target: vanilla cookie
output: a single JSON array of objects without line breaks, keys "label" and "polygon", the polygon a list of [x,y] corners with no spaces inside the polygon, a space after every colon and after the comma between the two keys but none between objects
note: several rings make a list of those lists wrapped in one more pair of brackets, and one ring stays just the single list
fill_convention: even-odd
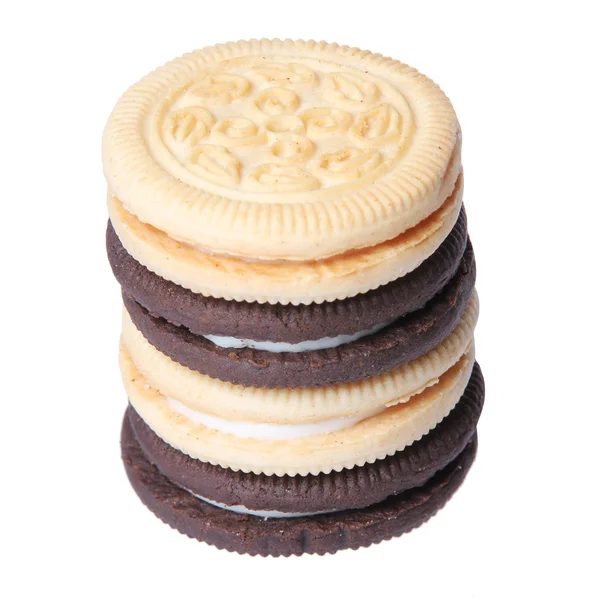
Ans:
[{"label": "vanilla cookie", "polygon": [[459,126],[451,104],[438,86],[415,70],[395,60],[353,48],[320,42],[263,39],[238,42],[204,48],[168,63],[130,88],[116,105],[106,127],[103,143],[104,172],[112,193],[143,222],[186,244],[214,253],[264,259],[305,260],[321,259],[354,249],[376,245],[399,236],[440,208],[452,191],[461,168]]},{"label": "vanilla cookie", "polygon": [[156,434],[172,446],[194,458],[227,468],[269,475],[302,475],[324,473],[363,465],[397,452],[429,432],[452,410],[464,391],[474,363],[474,347],[433,385],[408,401],[357,419],[347,418],[306,425],[277,425],[240,423],[217,418],[194,411],[153,389],[135,366],[125,348],[121,347],[120,360],[122,377],[130,402],[140,416]]}]

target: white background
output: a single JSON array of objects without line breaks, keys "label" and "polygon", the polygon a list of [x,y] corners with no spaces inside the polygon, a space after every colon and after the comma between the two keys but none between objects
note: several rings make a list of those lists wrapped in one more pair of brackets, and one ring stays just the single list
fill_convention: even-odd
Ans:
[{"label": "white background", "polygon": [[[599,36],[595,2],[343,1],[268,1],[68,2],[2,2],[0,21],[1,66],[0,105],[2,295],[2,525],[0,537],[4,552],[0,594],[3,598],[302,598],[538,598],[599,598],[599,359],[598,245],[600,150]],[[465,198],[478,264],[478,285],[482,307],[476,347],[489,388],[480,428],[480,453],[467,481],[447,507],[422,528],[402,538],[364,550],[323,557],[257,559],[216,550],[175,533],[146,510],[129,487],[120,461],[119,431],[126,400],[116,364],[121,301],[104,254],[105,192],[100,155],[101,130],[115,101],[128,86],[161,63],[197,47],[248,37],[301,37],[336,41],[393,56],[420,69],[439,83],[455,104],[464,132]]]}]

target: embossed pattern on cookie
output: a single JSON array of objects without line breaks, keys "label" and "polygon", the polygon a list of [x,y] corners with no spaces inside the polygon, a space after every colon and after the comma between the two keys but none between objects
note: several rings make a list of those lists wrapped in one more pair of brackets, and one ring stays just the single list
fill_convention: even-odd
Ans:
[{"label": "embossed pattern on cookie", "polygon": [[[399,91],[368,76],[339,72],[327,73],[325,69],[340,68],[333,63],[319,63],[320,71],[297,62],[263,62],[256,56],[241,66],[222,64],[218,72],[206,76],[198,84],[180,93],[171,105],[165,107],[161,128],[163,144],[186,170],[204,180],[196,182],[199,187],[209,182],[223,187],[278,194],[329,188],[357,180],[379,167],[378,175],[387,172],[399,157],[401,148],[410,143],[409,132],[413,122],[411,110]],[[201,148],[206,145],[226,147],[238,166],[238,177],[215,177],[212,172],[206,178],[191,156],[206,155]],[[294,164],[296,168],[279,168],[283,164]]]}]

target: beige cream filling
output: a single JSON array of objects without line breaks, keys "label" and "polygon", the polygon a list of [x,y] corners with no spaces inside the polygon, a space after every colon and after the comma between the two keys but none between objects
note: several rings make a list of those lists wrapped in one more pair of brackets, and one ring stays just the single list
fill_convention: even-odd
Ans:
[{"label": "beige cream filling", "polygon": [[306,340],[295,343],[282,342],[260,341],[244,338],[239,338],[228,336],[206,335],[204,337],[216,345],[223,348],[251,348],[263,351],[278,353],[290,352],[297,353],[334,348],[374,334],[383,329],[394,321],[390,321],[385,323],[379,324],[369,329],[359,331],[352,334],[344,334],[333,337],[326,337],[314,340]]},{"label": "beige cream filling", "polygon": [[317,435],[337,432],[351,427],[369,417],[382,412],[386,408],[364,412],[354,416],[334,418],[307,424],[286,424],[258,423],[246,421],[233,421],[191,409],[184,404],[168,396],[167,402],[172,410],[186,417],[195,423],[201,424],[206,427],[241,438],[249,438],[268,441],[297,439]]},{"label": "beige cream filling", "polygon": [[296,512],[298,513],[264,510],[256,510],[250,509],[242,505],[229,505],[212,500],[194,493],[189,490],[186,490],[195,497],[207,503],[219,508],[240,514],[245,514],[258,517],[265,519],[272,518],[298,518],[312,516],[319,514],[325,514],[338,511],[334,510],[328,511],[310,512],[304,513]]}]

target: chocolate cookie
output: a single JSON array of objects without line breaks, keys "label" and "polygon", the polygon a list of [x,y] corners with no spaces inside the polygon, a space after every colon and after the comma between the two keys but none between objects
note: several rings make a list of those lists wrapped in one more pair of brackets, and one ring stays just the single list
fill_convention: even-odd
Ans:
[{"label": "chocolate cookie", "polygon": [[148,461],[134,436],[129,420],[125,417],[121,436],[122,457],[129,480],[139,497],[150,510],[164,522],[188,536],[229,551],[264,556],[280,556],[335,553],[339,550],[363,547],[403,534],[424,523],[440,509],[460,486],[475,458],[477,445],[476,433],[457,458],[422,485],[391,497],[380,503],[365,508],[312,516],[281,519],[275,518],[269,519],[236,513],[216,507],[201,500],[171,482]]},{"label": "chocolate cookie", "polygon": [[246,386],[276,388],[319,387],[355,381],[385,372],[424,354],[443,340],[455,327],[465,309],[474,286],[476,273],[473,250],[469,244],[457,272],[443,290],[421,309],[403,317],[378,332],[335,348],[302,352],[272,352],[248,348],[236,349],[219,347],[204,337],[193,334],[185,327],[178,327],[159,317],[153,316],[133,299],[124,294],[123,300],[133,322],[149,342],[159,350],[180,364],[214,378]]},{"label": "chocolate cookie", "polygon": [[476,362],[469,383],[460,401],[447,417],[432,431],[402,451],[371,464],[326,474],[290,477],[267,476],[233,471],[193,459],[161,440],[144,422],[130,406],[127,411],[127,417],[135,437],[146,457],[160,472],[177,485],[213,502],[230,506],[242,506],[251,511],[274,511],[292,513],[313,513],[361,508],[377,503],[411,488],[423,485],[427,480],[457,457],[474,434],[483,407],[485,391],[481,370]]},{"label": "chocolate cookie", "polygon": [[378,325],[390,322],[404,315],[422,308],[456,273],[467,244],[467,221],[464,207],[452,231],[435,253],[409,274],[375,290],[343,300],[318,304],[300,305],[278,305],[231,301],[203,296],[164,279],[147,269],[126,252],[109,221],[106,234],[107,253],[113,272],[126,294],[134,299],[152,314],[161,317],[175,325],[183,325],[194,334],[224,336],[262,341],[295,343],[369,330]]}]

